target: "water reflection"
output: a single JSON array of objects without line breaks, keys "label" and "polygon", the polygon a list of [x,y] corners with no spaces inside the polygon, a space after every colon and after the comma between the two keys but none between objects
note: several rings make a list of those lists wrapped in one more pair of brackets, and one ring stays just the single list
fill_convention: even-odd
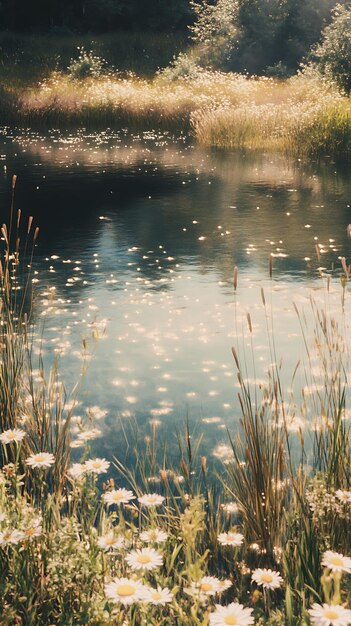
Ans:
[{"label": "water reflection", "polygon": [[[267,370],[275,357],[283,356],[287,389],[293,371],[304,350],[293,301],[307,310],[311,289],[321,304],[325,298],[318,268],[324,267],[337,276],[332,284],[332,306],[339,306],[339,257],[350,253],[345,227],[351,222],[350,183],[346,175],[331,164],[318,166],[289,161],[280,156],[211,152],[193,146],[183,137],[175,140],[166,134],[133,136],[123,132],[89,135],[82,131],[72,136],[53,131],[44,137],[31,133],[10,133],[4,129],[1,141],[2,177],[0,189],[1,207],[8,203],[11,173],[18,173],[17,203],[25,216],[34,215],[42,230],[36,253],[38,280],[37,319],[45,323],[43,346],[48,358],[54,352],[62,355],[62,377],[69,383],[78,377],[81,366],[81,339],[95,331],[100,337],[98,342],[90,341],[89,348],[94,355],[82,389],[82,404],[76,409],[77,415],[90,407],[100,432],[95,446],[101,455],[120,454],[124,446],[124,430],[129,419],[136,421],[143,435],[154,419],[160,421],[160,434],[176,446],[174,433],[188,415],[205,430],[205,445],[220,456],[225,453],[226,427],[235,428],[240,412],[236,397],[238,385],[231,353],[232,343],[251,355],[251,339],[246,320],[248,310],[252,317],[256,380],[267,381]],[[271,352],[260,292],[262,286],[267,293],[269,325],[274,321],[277,356]],[[233,289],[233,266],[240,268],[237,293]],[[269,258],[273,263],[273,278],[269,279]],[[249,355],[248,376],[254,375]],[[303,375],[296,381],[303,387]]]}]

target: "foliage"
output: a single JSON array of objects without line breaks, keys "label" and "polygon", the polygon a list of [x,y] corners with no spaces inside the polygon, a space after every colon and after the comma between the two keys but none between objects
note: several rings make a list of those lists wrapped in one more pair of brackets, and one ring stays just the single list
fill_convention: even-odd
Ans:
[{"label": "foliage", "polygon": [[313,50],[312,57],[318,70],[328,78],[336,82],[339,87],[347,93],[351,93],[351,8],[347,8],[337,4],[332,23],[323,31],[321,43]]},{"label": "foliage", "polygon": [[104,72],[106,64],[105,60],[91,52],[93,51],[88,52],[82,47],[77,49],[79,52],[78,59],[72,59],[68,67],[68,72],[72,79],[82,80],[88,77],[96,78],[102,75]]}]

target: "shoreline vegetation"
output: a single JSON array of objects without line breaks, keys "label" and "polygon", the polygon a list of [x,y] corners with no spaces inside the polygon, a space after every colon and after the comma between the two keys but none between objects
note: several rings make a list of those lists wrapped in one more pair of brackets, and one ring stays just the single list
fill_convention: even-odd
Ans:
[{"label": "shoreline vegetation", "polygon": [[[29,626],[174,626],[265,626],[345,626],[351,622],[350,544],[351,494],[349,377],[350,367],[350,334],[346,306],[349,295],[351,268],[342,257],[338,287],[325,280],[325,308],[319,309],[312,300],[313,340],[308,340],[303,313],[296,309],[306,347],[306,360],[291,374],[294,382],[299,367],[304,389],[299,396],[284,390],[265,293],[260,293],[265,314],[272,362],[266,385],[247,382],[247,364],[255,355],[242,355],[233,347],[233,362],[240,383],[241,433],[227,441],[232,455],[220,474],[212,475],[198,441],[193,437],[188,425],[179,440],[179,462],[173,466],[158,439],[156,423],[146,443],[135,446],[135,464],[130,470],[118,459],[94,458],[90,441],[94,425],[90,419],[73,420],[78,387],[69,394],[60,381],[57,363],[48,372],[32,351],[31,338],[34,332],[30,303],[36,292],[32,279],[32,251],[39,233],[32,220],[22,225],[20,211],[14,212],[14,194],[9,224],[2,226],[0,357],[0,558],[2,575],[0,581],[0,610],[2,626],[24,625]],[[78,431],[87,444],[79,462],[71,462],[72,430]],[[328,298],[340,300],[340,315],[331,316]],[[247,334],[252,346],[252,320],[247,314]],[[308,418],[311,429],[306,433],[300,424]],[[313,444],[310,452],[304,441],[310,437]],[[112,462],[115,478],[111,478]]]},{"label": "shoreline vegetation", "polygon": [[[111,53],[111,37],[94,44],[94,49],[107,53],[108,61],[97,53],[79,47],[75,59],[61,58],[59,51],[65,46],[60,39],[49,50],[44,57],[43,69],[31,68],[31,75],[23,71],[31,39],[22,37],[19,42],[3,35],[0,47],[12,49],[2,64],[0,94],[2,123],[27,127],[86,126],[128,126],[137,130],[157,128],[191,133],[199,143],[205,146],[227,149],[279,150],[298,158],[316,158],[326,156],[335,159],[348,159],[351,153],[351,100],[331,83],[307,71],[286,79],[254,77],[199,68],[190,55],[178,56],[178,60],[155,73],[156,65],[153,59],[159,58],[163,37],[141,40],[137,35],[123,57],[121,41]],[[182,46],[178,37],[168,37],[162,54],[166,66]],[[45,40],[38,39],[37,51],[44,50]],[[119,58],[119,68],[115,70],[112,61]],[[24,47],[22,61],[18,46]],[[73,40],[67,50],[74,49]]]}]

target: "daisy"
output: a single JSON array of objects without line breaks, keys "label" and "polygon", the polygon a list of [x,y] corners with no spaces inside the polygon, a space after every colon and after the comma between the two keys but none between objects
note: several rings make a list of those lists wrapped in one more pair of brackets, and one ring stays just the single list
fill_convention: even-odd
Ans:
[{"label": "daisy", "polygon": [[243,543],[244,537],[241,533],[231,532],[227,532],[229,533],[220,533],[218,536],[218,540],[221,545],[232,546],[238,547],[239,546]]},{"label": "daisy", "polygon": [[351,491],[348,491],[339,489],[335,492],[335,496],[343,503],[351,503]]},{"label": "daisy", "polygon": [[141,600],[143,594],[145,589],[143,584],[137,581],[126,578],[115,578],[105,586],[105,594],[112,602],[117,603],[119,602],[126,606],[130,605]]},{"label": "daisy", "polygon": [[167,540],[168,536],[167,533],[157,528],[154,528],[140,533],[140,539],[145,542],[156,543],[163,543]]},{"label": "daisy", "polygon": [[210,576],[205,576],[195,583],[192,583],[192,588],[199,591],[200,595],[208,596],[212,596],[220,591],[220,581],[218,578]]},{"label": "daisy", "polygon": [[20,542],[25,538],[25,534],[21,531],[16,529],[6,528],[4,531],[0,532],[0,545],[3,545],[16,544]]},{"label": "daisy", "polygon": [[161,554],[157,551],[151,548],[143,548],[141,549],[132,551],[130,554],[126,556],[126,560],[129,566],[134,570],[138,570],[140,569],[150,571],[156,568],[161,566],[163,563],[163,558]]},{"label": "daisy", "polygon": [[45,452],[38,452],[40,453],[30,455],[26,460],[26,464],[33,468],[48,468],[54,464],[55,460],[53,454]]},{"label": "daisy", "polygon": [[165,605],[173,600],[173,595],[169,589],[158,586],[156,589],[145,587],[145,591],[143,591],[142,600],[143,600],[153,605]]},{"label": "daisy", "polygon": [[28,524],[23,528],[23,532],[25,536],[24,538],[28,540],[32,540],[33,538],[41,535],[42,531],[41,519],[39,518],[35,518]]},{"label": "daisy", "polygon": [[87,460],[85,463],[86,471],[98,474],[106,473],[111,463],[107,461],[103,458],[94,458],[96,459]]},{"label": "daisy", "polygon": [[309,611],[308,611],[310,615],[312,624],[316,626],[348,626],[351,622],[351,610],[347,609],[339,605],[329,605],[325,603],[321,605],[314,603]]},{"label": "daisy", "polygon": [[128,503],[131,500],[135,498],[134,494],[130,491],[121,487],[120,489],[116,490],[112,490],[105,493],[102,497],[105,503],[109,506],[115,504],[119,505]]},{"label": "daisy", "polygon": [[125,545],[125,539],[121,536],[116,536],[112,530],[109,533],[98,538],[98,546],[105,551],[123,548]]},{"label": "daisy", "polygon": [[270,569],[261,569],[259,568],[253,571],[252,580],[258,584],[256,585],[262,585],[266,589],[275,589],[280,587],[283,579],[279,573]]},{"label": "daisy", "polygon": [[5,445],[13,442],[18,443],[22,441],[26,434],[24,430],[18,429],[9,429],[0,434],[0,441]]},{"label": "daisy", "polygon": [[211,615],[210,613],[209,622],[210,626],[226,626],[230,625],[241,626],[249,626],[255,623],[252,615],[253,609],[246,608],[238,603],[234,602],[226,606],[216,605],[216,609]]},{"label": "daisy", "polygon": [[161,505],[163,502],[165,498],[155,493],[151,493],[153,494],[146,494],[138,498],[139,503],[147,507],[156,506]]},{"label": "daisy", "polygon": [[68,470],[68,475],[73,479],[80,480],[84,475],[86,471],[86,468],[84,464],[78,463],[73,463],[71,467]]},{"label": "daisy", "polygon": [[328,568],[334,572],[342,572],[351,573],[351,558],[343,555],[339,553],[328,550],[324,553],[322,561],[322,565]]},{"label": "daisy", "polygon": [[222,593],[228,589],[232,586],[232,582],[228,579],[223,579],[225,580],[219,580],[219,593]]}]

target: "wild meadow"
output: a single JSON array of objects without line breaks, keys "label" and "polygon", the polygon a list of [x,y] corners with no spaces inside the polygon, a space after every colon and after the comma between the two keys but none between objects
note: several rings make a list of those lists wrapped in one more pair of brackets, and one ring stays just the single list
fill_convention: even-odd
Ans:
[{"label": "wild meadow", "polygon": [[[348,311],[351,270],[343,256],[340,263],[338,292],[339,314],[329,312],[330,280],[322,271],[326,306],[319,307],[311,297],[312,341],[306,329],[305,315],[296,307],[306,354],[291,374],[291,386],[283,382],[267,294],[261,290],[261,305],[267,318],[267,339],[271,353],[271,365],[265,384],[248,378],[248,367],[256,356],[233,345],[233,371],[238,375],[241,422],[238,436],[227,436],[231,454],[220,470],[213,470],[189,424],[178,438],[179,460],[170,459],[154,425],[151,436],[134,449],[135,461],[131,468],[117,458],[95,458],[90,443],[95,429],[91,416],[80,422],[78,435],[86,444],[79,462],[71,460],[74,409],[79,397],[79,381],[69,394],[59,378],[59,362],[47,370],[41,357],[33,351],[33,338],[37,330],[31,313],[36,294],[36,280],[33,276],[33,251],[40,232],[31,219],[23,224],[21,211],[15,211],[14,195],[16,180],[14,176],[12,207],[8,224],[1,227],[2,260],[1,264],[0,421],[1,468],[0,477],[0,556],[2,568],[0,602],[1,625],[109,626],[146,625],[215,626],[230,625],[345,626],[351,622],[350,547],[351,487],[348,377],[350,370],[350,352]],[[250,344],[254,342],[251,316],[247,314],[245,332]],[[301,426],[302,418],[310,423],[308,434]],[[237,289],[238,271],[234,271],[233,291]]]}]

